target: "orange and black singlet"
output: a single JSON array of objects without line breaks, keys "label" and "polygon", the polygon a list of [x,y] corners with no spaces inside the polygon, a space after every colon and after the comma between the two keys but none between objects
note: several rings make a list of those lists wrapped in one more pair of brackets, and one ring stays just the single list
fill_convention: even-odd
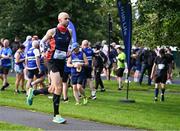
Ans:
[{"label": "orange and black singlet", "polygon": [[58,28],[56,28],[55,36],[51,38],[49,43],[50,49],[49,51],[48,49],[46,56],[48,60],[53,59],[58,59],[62,60],[66,59],[66,53],[68,49],[69,44],[71,39],[71,35],[68,29],[67,30],[66,32],[60,32]]}]

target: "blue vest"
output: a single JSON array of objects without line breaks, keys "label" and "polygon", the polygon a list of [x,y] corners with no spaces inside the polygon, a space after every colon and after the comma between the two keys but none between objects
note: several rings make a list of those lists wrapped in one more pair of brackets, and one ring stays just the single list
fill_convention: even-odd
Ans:
[{"label": "blue vest", "polygon": [[86,55],[88,62],[88,67],[92,67],[92,62],[93,54],[93,50],[90,48],[84,48],[83,51]]},{"label": "blue vest", "polygon": [[[14,64],[20,67],[22,69],[24,69],[24,61],[17,63]],[[18,59],[23,60],[25,59],[25,54],[21,52],[20,54],[19,52],[20,58]]]},{"label": "blue vest", "polygon": [[27,60],[28,58],[27,65],[28,69],[33,70],[33,69],[37,69],[38,68],[36,62],[36,60],[34,52],[33,52],[35,48],[30,48],[28,52],[27,53]]},{"label": "blue vest", "polygon": [[[12,51],[9,47],[7,48],[2,48],[1,53],[1,55],[6,55],[4,56],[11,55],[12,57]],[[2,60],[1,63],[2,61],[2,66],[6,67],[10,67],[11,65],[11,58],[7,59],[2,59]]]},{"label": "blue vest", "polygon": [[[71,55],[72,60],[72,64],[79,63],[84,63],[83,54],[83,52],[79,51],[77,54],[73,52]],[[80,73],[76,71],[76,68],[72,67],[71,70],[71,74],[78,74]],[[81,72],[84,72],[83,66]]]}]

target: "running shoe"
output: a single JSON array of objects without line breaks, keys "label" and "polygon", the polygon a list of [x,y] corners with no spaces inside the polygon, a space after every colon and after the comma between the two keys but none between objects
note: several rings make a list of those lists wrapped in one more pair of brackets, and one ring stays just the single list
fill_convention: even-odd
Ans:
[{"label": "running shoe", "polygon": [[4,87],[5,88],[9,87],[9,83],[6,83]]},{"label": "running shoe", "polygon": [[5,87],[6,89],[9,85],[9,83],[7,83],[3,86],[2,87],[0,90],[2,91],[5,91]]},{"label": "running shoe", "polygon": [[15,89],[14,92],[16,94],[20,94],[20,91]]},{"label": "running shoe", "polygon": [[64,103],[68,103],[69,101],[68,97],[65,99],[63,99]]},{"label": "running shoe", "polygon": [[105,92],[106,91],[105,88],[101,88],[100,92]]},{"label": "running shoe", "polygon": [[33,103],[33,93],[34,89],[32,88],[30,88],[27,95],[28,95],[26,101],[29,106],[31,106]]},{"label": "running shoe", "polygon": [[154,102],[157,102],[158,100],[156,96],[154,99]]},{"label": "running shoe", "polygon": [[92,94],[89,98],[89,99],[96,100],[96,95],[93,96]]},{"label": "running shoe", "polygon": [[52,121],[55,123],[62,124],[66,123],[66,119],[62,118],[60,115],[56,115],[53,119]]}]

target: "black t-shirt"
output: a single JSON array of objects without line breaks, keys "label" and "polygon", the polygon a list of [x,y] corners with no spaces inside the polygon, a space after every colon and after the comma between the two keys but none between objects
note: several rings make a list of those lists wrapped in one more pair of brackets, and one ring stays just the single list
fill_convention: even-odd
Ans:
[{"label": "black t-shirt", "polygon": [[157,65],[157,69],[156,74],[161,76],[162,75],[166,75],[167,74],[168,66],[168,61],[166,56],[163,57],[157,56],[155,60],[155,64]]},{"label": "black t-shirt", "polygon": [[94,66],[97,68],[103,68],[104,65],[107,61],[107,57],[101,50],[100,52],[95,54],[95,61]]},{"label": "black t-shirt", "polygon": [[172,61],[174,61],[174,58],[172,54],[166,54],[166,57],[169,65],[170,63],[171,65]]}]

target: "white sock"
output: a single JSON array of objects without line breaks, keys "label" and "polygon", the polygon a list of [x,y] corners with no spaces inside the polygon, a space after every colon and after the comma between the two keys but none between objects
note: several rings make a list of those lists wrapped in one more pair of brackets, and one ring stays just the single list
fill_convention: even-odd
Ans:
[{"label": "white sock", "polygon": [[121,84],[122,84],[120,80],[119,81],[119,88],[121,88]]},{"label": "white sock", "polygon": [[94,96],[96,95],[96,91],[91,91],[91,95]]}]

